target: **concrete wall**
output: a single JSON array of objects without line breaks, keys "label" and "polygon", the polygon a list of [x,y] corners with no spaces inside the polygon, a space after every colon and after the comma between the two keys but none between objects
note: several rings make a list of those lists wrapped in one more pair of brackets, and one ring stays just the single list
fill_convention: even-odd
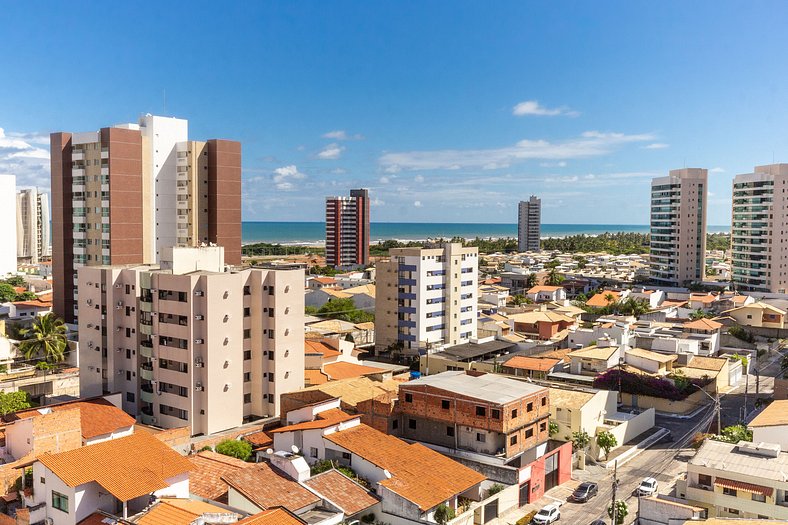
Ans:
[{"label": "concrete wall", "polygon": [[779,426],[757,427],[752,428],[753,434],[753,443],[757,443],[762,442],[779,444],[783,451],[788,450],[788,425],[781,425]]},{"label": "concrete wall", "polygon": [[643,409],[653,408],[658,412],[677,414],[681,415],[688,414],[710,401],[704,393],[699,391],[692,394],[685,399],[680,401],[673,401],[665,399],[648,396],[636,396],[626,393],[622,393],[622,401],[624,406],[631,406]]}]

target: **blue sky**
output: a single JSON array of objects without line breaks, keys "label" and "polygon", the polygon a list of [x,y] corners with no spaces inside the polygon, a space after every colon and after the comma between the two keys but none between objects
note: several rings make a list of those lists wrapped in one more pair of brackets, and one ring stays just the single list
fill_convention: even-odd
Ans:
[{"label": "blue sky", "polygon": [[648,223],[648,179],[684,166],[710,168],[709,225],[730,223],[730,178],[757,165],[788,160],[788,41],[784,36],[788,10],[786,2],[256,2],[54,2],[4,2],[0,19],[5,50],[0,57],[0,172],[16,173],[20,184],[48,185],[47,133],[57,130],[84,131],[135,119],[144,112],[188,118],[193,139],[230,138],[244,143],[244,220],[322,220],[324,196],[345,193],[352,187],[369,187],[373,198],[372,221],[514,222],[517,201],[533,193],[542,196],[544,223]]}]

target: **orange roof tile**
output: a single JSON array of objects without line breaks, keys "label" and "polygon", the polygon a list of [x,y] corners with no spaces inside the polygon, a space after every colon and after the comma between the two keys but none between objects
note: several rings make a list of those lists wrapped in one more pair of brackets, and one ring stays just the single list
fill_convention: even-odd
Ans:
[{"label": "orange roof tile", "polygon": [[308,486],[332,502],[340,506],[346,515],[354,515],[375,505],[379,501],[373,494],[338,471],[333,469],[312,477],[304,482]]},{"label": "orange roof tile", "polygon": [[361,416],[348,414],[339,409],[331,409],[318,413],[315,420],[311,421],[307,421],[270,430],[269,433],[274,434],[295,431],[327,428],[336,424],[358,418]]},{"label": "orange roof tile", "polygon": [[691,368],[704,370],[717,371],[721,370],[728,361],[724,358],[704,357],[696,356],[691,359],[691,360],[686,366],[687,368]]},{"label": "orange roof tile", "polygon": [[140,525],[190,525],[198,518],[204,514],[228,514],[239,516],[238,514],[229,511],[223,508],[203,501],[186,499],[162,498],[156,503],[136,522]]},{"label": "orange roof tile", "polygon": [[227,485],[221,478],[225,475],[254,465],[240,460],[211,451],[204,451],[189,457],[188,461],[192,464],[189,481],[191,493],[201,497],[227,504]]},{"label": "orange roof tile", "polygon": [[321,354],[325,358],[341,356],[341,353],[326,343],[322,341],[309,340],[305,340],[305,354]]},{"label": "orange roof tile", "polygon": [[485,480],[485,476],[453,460],[418,443],[409,444],[395,437],[385,434],[366,425],[362,424],[351,428],[326,435],[325,439],[361,457],[380,468],[388,470],[392,477],[379,483],[383,487],[418,505],[421,510],[426,511]]},{"label": "orange roof tile", "polygon": [[103,397],[68,402],[20,411],[4,416],[3,421],[10,422],[25,419],[42,415],[41,410],[61,411],[62,410],[79,409],[80,413],[82,434],[84,439],[91,439],[98,436],[109,434],[120,429],[126,428],[135,424],[136,420],[104,398]]},{"label": "orange roof tile", "polygon": [[338,380],[385,372],[387,371],[384,369],[347,362],[335,362],[323,366],[323,372],[332,380]]},{"label": "orange roof tile", "polygon": [[[586,302],[586,306],[595,307],[603,307],[616,302],[620,299],[620,293],[615,291],[604,291],[594,295]],[[609,301],[605,296],[611,295],[613,299]]]},{"label": "orange roof tile", "polygon": [[717,300],[719,298],[715,295],[711,295],[703,294],[698,295],[694,294],[690,294],[690,301],[697,301],[701,302],[705,304],[711,303]]},{"label": "orange roof tile", "polygon": [[17,523],[16,519],[13,518],[5,514],[0,514],[0,525],[16,525]]},{"label": "orange roof tile", "polygon": [[125,501],[168,487],[168,479],[188,472],[191,468],[191,462],[148,433],[136,433],[129,436],[111,440],[65,452],[54,454],[46,453],[37,458],[69,487],[75,487],[90,482],[96,482],[118,499]]},{"label": "orange roof tile", "polygon": [[701,318],[694,321],[688,322],[683,324],[683,327],[688,329],[707,330],[716,330],[720,329],[723,325],[716,321],[709,319],[705,318]]},{"label": "orange roof tile", "polygon": [[318,497],[295,481],[290,478],[283,472],[267,463],[257,463],[252,467],[227,474],[223,478],[231,487],[255,505],[264,510],[273,507],[284,507],[294,512],[320,501]]},{"label": "orange roof tile", "polygon": [[273,441],[269,434],[261,430],[252,434],[248,434],[242,437],[243,440],[249,442],[255,449],[264,448],[273,444]]},{"label": "orange roof tile", "polygon": [[236,523],[236,525],[306,525],[306,522],[297,517],[286,509],[280,508],[275,509],[270,509],[246,518]]},{"label": "orange roof tile", "polygon": [[[106,520],[108,516],[100,512],[95,512],[84,519],[77,524],[80,525],[108,525]],[[12,525],[16,523],[15,520],[8,525]]]},{"label": "orange roof tile", "polygon": [[526,292],[528,294],[534,294],[542,292],[553,292],[563,288],[564,287],[558,286],[554,286],[538,285],[533,287]]},{"label": "orange roof tile", "polygon": [[548,371],[562,361],[558,359],[543,358],[523,356],[515,356],[505,362],[503,366],[520,369],[527,370],[539,371],[543,372]]},{"label": "orange roof tile", "polygon": [[716,486],[752,493],[763,495],[771,498],[774,489],[772,488],[740,481],[717,477],[714,482]]},{"label": "orange roof tile", "polygon": [[748,427],[755,428],[771,426],[779,426],[788,425],[788,400],[775,400],[770,404],[748,424]]},{"label": "orange roof tile", "polygon": [[321,284],[335,284],[336,282],[335,278],[329,277],[317,277],[313,278],[313,280]]},{"label": "orange roof tile", "polygon": [[305,386],[321,385],[329,381],[329,380],[326,374],[319,370],[304,370]]}]

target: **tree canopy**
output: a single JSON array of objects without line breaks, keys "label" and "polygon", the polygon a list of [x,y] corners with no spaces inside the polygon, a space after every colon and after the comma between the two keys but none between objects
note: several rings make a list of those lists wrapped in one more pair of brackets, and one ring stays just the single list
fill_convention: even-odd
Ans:
[{"label": "tree canopy", "polygon": [[19,349],[27,359],[42,357],[53,363],[61,362],[65,359],[65,355],[68,345],[66,335],[67,329],[63,321],[52,312],[34,319],[32,327],[21,331],[23,339],[19,344]]},{"label": "tree canopy", "polygon": [[246,462],[251,456],[252,448],[251,444],[245,441],[228,439],[220,442],[216,446],[216,452],[221,454],[239,459]]}]

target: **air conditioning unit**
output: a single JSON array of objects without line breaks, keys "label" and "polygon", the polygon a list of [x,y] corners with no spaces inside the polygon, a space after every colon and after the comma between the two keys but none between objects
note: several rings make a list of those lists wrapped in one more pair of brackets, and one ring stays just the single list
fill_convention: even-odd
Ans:
[{"label": "air conditioning unit", "polygon": [[118,326],[115,331],[118,332],[120,332],[122,329],[122,327]]},{"label": "air conditioning unit", "polygon": [[117,349],[116,347],[116,352],[118,352],[119,353],[123,351],[123,348],[119,347]]},{"label": "air conditioning unit", "polygon": [[155,424],[156,422],[157,424],[157,419],[156,417],[152,417],[151,420],[151,422]]},{"label": "air conditioning unit", "polygon": [[116,310],[120,310],[124,307],[121,306],[116,306]]},{"label": "air conditioning unit", "polygon": [[86,302],[88,305],[92,305],[93,303],[92,299],[88,298]]},{"label": "air conditioning unit", "polygon": [[113,286],[117,289],[121,289],[122,288],[122,284],[118,283]]},{"label": "air conditioning unit", "polygon": [[195,385],[195,390],[198,391],[203,391],[204,389],[204,388],[201,382],[197,382]]},{"label": "air conditioning unit", "polygon": [[201,321],[204,320],[204,316],[199,314],[198,314],[194,316],[195,320]]},{"label": "air conditioning unit", "polygon": [[121,369],[116,372],[116,375],[123,375],[124,371],[124,370]]},{"label": "air conditioning unit", "polygon": [[195,357],[195,367],[201,368],[204,367],[204,363],[202,358],[201,357],[197,357],[196,359]]},{"label": "air conditioning unit", "polygon": [[88,329],[93,328],[93,324],[91,323],[89,323],[86,325]]},{"label": "air conditioning unit", "polygon": [[194,293],[194,295],[200,297],[204,296],[204,292],[200,290],[196,290]]},{"label": "air conditioning unit", "polygon": [[93,348],[94,346],[94,345],[93,341],[89,341],[87,346],[89,347],[87,348]]},{"label": "air conditioning unit", "polygon": [[153,385],[157,385],[158,383],[158,381],[156,380],[152,380],[151,383]]},{"label": "air conditioning unit", "polygon": [[195,344],[203,344],[204,342],[204,340],[200,338],[194,340]]},{"label": "air conditioning unit", "polygon": [[117,307],[121,307],[123,306],[123,302],[122,301],[118,301],[116,305]]}]

